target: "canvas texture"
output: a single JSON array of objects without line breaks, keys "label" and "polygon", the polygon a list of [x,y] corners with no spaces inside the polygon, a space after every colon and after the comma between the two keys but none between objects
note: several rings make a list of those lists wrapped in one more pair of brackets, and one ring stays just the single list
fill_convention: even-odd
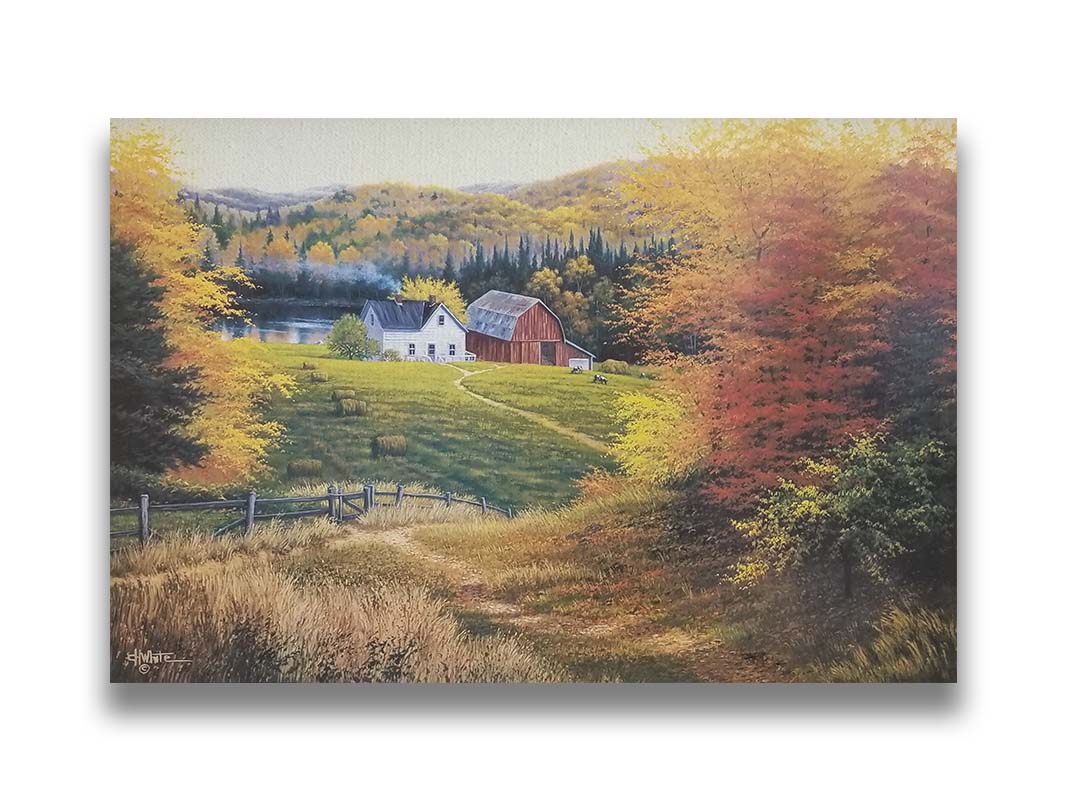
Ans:
[{"label": "canvas texture", "polygon": [[954,120],[684,119],[314,120],[115,119],[110,156],[111,408],[110,652],[112,682],[509,682],[954,682],[956,678],[956,131]]}]

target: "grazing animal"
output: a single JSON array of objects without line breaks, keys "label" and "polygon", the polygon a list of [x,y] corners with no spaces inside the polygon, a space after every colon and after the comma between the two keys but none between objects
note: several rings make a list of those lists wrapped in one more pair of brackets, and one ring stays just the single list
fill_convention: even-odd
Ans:
[{"label": "grazing animal", "polygon": [[592,381],[596,384],[607,384],[608,382],[607,378],[600,374],[595,374]]}]

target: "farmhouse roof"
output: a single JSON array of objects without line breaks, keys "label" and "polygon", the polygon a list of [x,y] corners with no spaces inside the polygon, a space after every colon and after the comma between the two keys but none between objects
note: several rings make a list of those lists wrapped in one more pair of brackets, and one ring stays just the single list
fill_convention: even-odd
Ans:
[{"label": "farmhouse roof", "polygon": [[537,298],[495,290],[490,290],[468,306],[468,329],[479,333],[508,341],[512,339],[517,321],[521,315],[540,302]]},{"label": "farmhouse roof", "polygon": [[459,323],[455,316],[443,303],[435,302],[406,300],[399,302],[392,300],[367,300],[361,316],[365,315],[369,310],[374,312],[381,327],[385,330],[419,330],[441,309],[445,311]]}]

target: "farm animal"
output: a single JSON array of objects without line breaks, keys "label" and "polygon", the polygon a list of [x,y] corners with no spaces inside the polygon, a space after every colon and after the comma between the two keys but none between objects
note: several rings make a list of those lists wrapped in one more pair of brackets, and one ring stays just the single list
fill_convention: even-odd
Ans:
[{"label": "farm animal", "polygon": [[593,383],[598,384],[607,384],[608,382],[607,378],[601,374],[597,374],[593,376]]}]

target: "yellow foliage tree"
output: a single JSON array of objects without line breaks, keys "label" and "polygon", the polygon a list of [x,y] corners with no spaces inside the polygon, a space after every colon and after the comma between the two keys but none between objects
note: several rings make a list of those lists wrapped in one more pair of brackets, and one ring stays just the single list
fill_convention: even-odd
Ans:
[{"label": "yellow foliage tree", "polygon": [[418,300],[427,300],[432,295],[443,304],[465,325],[468,320],[466,305],[457,285],[451,282],[436,278],[423,276],[402,276],[400,293],[405,299]]},{"label": "yellow foliage tree", "polygon": [[295,263],[297,259],[297,252],[295,247],[291,241],[281,237],[276,237],[264,247],[264,261],[267,265],[277,267]]},{"label": "yellow foliage tree", "polygon": [[209,327],[216,318],[239,314],[232,285],[250,284],[241,269],[223,266],[207,272],[199,268],[201,228],[190,222],[175,199],[179,188],[173,176],[170,144],[159,134],[148,130],[122,134],[112,131],[110,167],[111,177],[110,212],[112,235],[136,247],[139,256],[158,276],[158,282],[165,290],[160,306],[165,320],[166,335],[175,352],[172,361],[175,366],[195,366],[199,371],[198,387],[208,396],[203,408],[190,425],[190,433],[208,446],[208,454],[199,466],[182,470],[178,477],[204,482],[245,481],[262,463],[270,447],[283,433],[280,423],[263,420],[253,399],[273,389],[288,395],[293,383],[290,377],[272,372],[257,355],[257,344],[249,341],[225,342]]},{"label": "yellow foliage tree", "polygon": [[341,250],[338,257],[339,263],[346,264],[354,264],[361,260],[362,256],[358,248],[353,245],[348,245]]},{"label": "yellow foliage tree", "polygon": [[309,263],[328,265],[332,265],[336,263],[336,259],[332,248],[325,242],[321,241],[314,244],[309,250],[307,254],[307,259]]},{"label": "yellow foliage tree", "polygon": [[663,484],[672,480],[685,477],[699,460],[707,445],[698,426],[694,422],[694,410],[681,394],[666,392],[654,395],[636,392],[624,392],[616,398],[615,418],[622,426],[623,432],[617,436],[612,450],[625,474],[655,484]]},{"label": "yellow foliage tree", "polygon": [[538,270],[531,275],[525,290],[527,294],[539,298],[550,306],[554,306],[560,298],[562,283],[562,277],[551,268],[546,267]]}]

